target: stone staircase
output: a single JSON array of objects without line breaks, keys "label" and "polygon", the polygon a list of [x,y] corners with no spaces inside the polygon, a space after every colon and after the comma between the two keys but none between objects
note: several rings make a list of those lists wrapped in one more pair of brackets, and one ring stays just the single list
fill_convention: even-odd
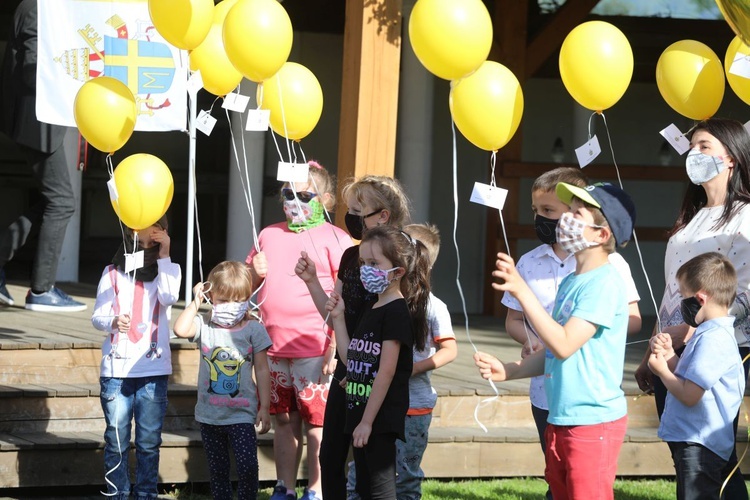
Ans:
[{"label": "stone staircase", "polygon": [[[97,342],[5,344],[0,351],[0,488],[85,485],[102,483],[103,418],[100,406],[98,381],[100,346]],[[511,385],[497,397],[467,367],[471,361],[464,360],[465,367],[456,367],[452,377],[434,377],[440,397],[435,410],[423,467],[428,477],[443,478],[542,476],[544,469],[543,459],[526,394],[522,389],[526,383]],[[205,482],[208,478],[198,427],[193,418],[198,361],[199,357],[195,345],[180,339],[172,342],[174,373],[171,380],[160,467],[160,482],[167,483]],[[629,429],[620,458],[618,476],[666,476],[674,473],[667,446],[656,438],[657,423],[652,398],[629,396]],[[275,480],[272,432],[259,438],[260,480]],[[747,442],[747,428],[739,431],[741,441]],[[485,433],[475,420],[475,410],[478,420],[489,429]],[[742,470],[750,470],[750,460],[746,459]],[[475,382],[474,389],[459,380]],[[302,467],[298,476],[303,479],[307,473]]]}]

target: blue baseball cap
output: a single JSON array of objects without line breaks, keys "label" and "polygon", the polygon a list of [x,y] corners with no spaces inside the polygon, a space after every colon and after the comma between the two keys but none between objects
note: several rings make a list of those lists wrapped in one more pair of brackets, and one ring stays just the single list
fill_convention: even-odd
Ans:
[{"label": "blue baseball cap", "polygon": [[569,205],[574,197],[578,198],[585,202],[601,210],[613,234],[617,246],[623,247],[631,240],[636,217],[635,205],[629,195],[623,190],[616,186],[609,183],[598,183],[581,188],[580,187],[561,182],[556,185],[556,195],[560,200]]}]

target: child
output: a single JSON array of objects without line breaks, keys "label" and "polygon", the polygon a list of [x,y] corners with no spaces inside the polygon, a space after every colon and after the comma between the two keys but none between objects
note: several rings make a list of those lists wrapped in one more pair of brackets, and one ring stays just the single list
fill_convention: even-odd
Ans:
[{"label": "child", "polygon": [[318,279],[326,294],[333,291],[339,263],[344,251],[353,245],[348,233],[325,221],[324,209],[332,211],[335,203],[335,181],[318,162],[310,161],[309,177],[306,183],[285,184],[281,191],[286,222],[271,225],[262,230],[258,238],[259,252],[253,247],[246,260],[252,272],[256,286],[265,280],[258,297],[263,321],[273,342],[268,354],[271,373],[271,413],[274,423],[274,453],[277,481],[271,500],[295,499],[296,476],[303,447],[302,432],[304,426],[307,444],[308,483],[300,500],[315,500],[320,489],[320,467],[318,458],[326,403],[332,374],[335,367],[335,341],[331,341],[332,331],[325,327],[306,286],[292,271],[301,251],[307,250],[318,271]]},{"label": "child", "polygon": [[[565,251],[556,239],[556,227],[562,214],[570,208],[555,195],[556,185],[561,182],[581,187],[588,185],[586,177],[579,168],[559,167],[543,174],[534,181],[531,191],[532,209],[535,214],[534,224],[537,236],[542,244],[522,256],[515,267],[548,314],[552,314],[556,292],[562,279],[575,270],[576,262],[575,256]],[[506,291],[501,302],[508,308],[505,324],[507,333],[523,346],[522,358],[545,347],[536,332],[525,320],[521,305],[510,293]],[[619,253],[614,252],[608,255],[609,262],[616,268],[627,287],[626,292],[629,308],[628,333],[638,333],[641,328],[641,318],[638,306],[639,297],[628,264]],[[549,410],[544,387],[544,376],[531,378],[529,392],[532,414],[537,428],[542,450],[546,449],[544,438]],[[548,490],[547,498],[552,498]]]},{"label": "child", "polygon": [[563,249],[575,256],[576,270],[562,280],[556,295],[553,315],[549,315],[513,265],[513,259],[500,252],[493,276],[503,281],[493,284],[493,288],[509,292],[519,301],[527,319],[547,347],[515,363],[502,363],[490,355],[478,351],[474,357],[483,377],[497,381],[545,375],[545,389],[549,404],[549,414],[545,437],[547,443],[545,476],[554,498],[612,498],[618,456],[626,430],[627,404],[621,387],[628,319],[628,307],[624,284],[618,272],[607,260],[616,245],[623,246],[631,238],[635,216],[635,207],[626,192],[609,184],[598,184],[582,188],[561,182],[556,188],[557,196],[573,210],[562,215],[556,230],[556,238]]},{"label": "child", "polygon": [[675,355],[670,334],[661,333],[652,338],[649,368],[659,376],[669,391],[659,429],[658,436],[668,443],[675,464],[678,499],[719,499],[723,478],[722,470],[736,445],[733,420],[741,404],[745,387],[744,371],[734,335],[734,317],[727,314],[735,299],[737,287],[737,278],[733,265],[725,256],[717,252],[709,252],[694,257],[679,268],[676,275],[682,300],[682,316],[686,323],[697,329],[688,341],[681,357]]},{"label": "child", "polygon": [[[382,225],[401,227],[407,223],[409,218],[408,200],[398,181],[389,177],[369,175],[350,182],[342,189],[342,196],[348,206],[348,212],[345,218],[347,228],[351,236],[359,240],[369,229]],[[320,454],[322,496],[327,500],[346,500],[346,481],[345,468],[351,440],[344,430],[346,415],[345,390],[337,383],[333,383],[330,388],[325,413]],[[360,278],[359,245],[345,250],[340,262],[335,291],[343,297],[345,304],[345,320],[348,331],[354,331],[366,307],[377,300],[377,295],[366,291]],[[326,308],[328,297],[318,280],[314,262],[304,252],[295,268],[296,274],[304,281],[316,306],[322,317],[329,317]],[[345,363],[338,362],[333,377],[338,383],[346,377]]]},{"label": "child", "polygon": [[[100,376],[100,398],[106,424],[104,458],[105,478],[109,497],[127,499],[131,491],[128,460],[131,436],[131,422],[135,417],[136,479],[133,491],[138,498],[155,498],[157,494],[161,432],[167,406],[167,391],[168,377],[172,372],[169,332],[171,307],[178,299],[181,282],[181,273],[179,265],[170,261],[170,239],[168,234],[166,216],[156,223],[140,231],[126,230],[124,241],[113,258],[112,265],[106,267],[99,282],[92,323],[95,328],[108,333],[103,343]],[[126,255],[136,252],[136,239],[143,256],[144,266],[126,273]]]},{"label": "child", "polygon": [[[427,311],[428,331],[428,343],[422,351],[413,351],[413,368],[409,383],[409,407],[405,421],[405,441],[396,441],[396,497],[400,499],[418,499],[422,497],[421,486],[424,476],[421,466],[423,455],[428,443],[428,433],[432,418],[432,413],[437,401],[437,394],[430,382],[431,371],[447,364],[454,360],[457,354],[457,345],[452,327],[451,317],[444,302],[430,292]],[[425,245],[429,256],[430,270],[434,265],[439,251],[440,239],[438,229],[432,224],[412,224],[403,228],[405,232]],[[356,468],[352,461],[349,465],[349,471],[347,487],[349,500],[355,500],[359,498],[355,490],[356,480]]]},{"label": "child", "polygon": [[429,297],[429,256],[424,245],[402,231],[390,225],[370,229],[365,233],[360,247],[361,279],[366,290],[378,296],[377,301],[366,309],[359,323],[350,338],[344,316],[345,305],[339,294],[333,292],[327,306],[330,311],[337,340],[337,351],[347,367],[346,380],[347,409],[345,431],[351,435],[357,474],[356,492],[364,499],[392,499],[396,497],[396,439],[404,440],[405,419],[409,404],[408,381],[413,369],[413,348],[424,350],[427,339],[427,304]]},{"label": "child", "polygon": [[[250,270],[243,263],[226,261],[217,265],[209,274],[207,284],[199,283],[194,288],[194,299],[175,321],[174,331],[177,336],[200,341],[201,357],[195,418],[200,424],[202,440],[208,462],[212,498],[216,500],[232,500],[229,447],[233,449],[237,468],[239,500],[256,499],[258,491],[258,469],[256,425],[260,426],[259,434],[267,433],[270,428],[270,379],[266,351],[272,343],[263,326],[251,318],[248,307],[253,288]],[[204,298],[212,305],[211,319],[207,324],[198,312]]]}]

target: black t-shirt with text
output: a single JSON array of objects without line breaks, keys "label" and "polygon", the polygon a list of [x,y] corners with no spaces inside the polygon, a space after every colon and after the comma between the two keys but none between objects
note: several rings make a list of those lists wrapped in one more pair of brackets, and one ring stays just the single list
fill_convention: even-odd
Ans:
[{"label": "black t-shirt with text", "polygon": [[361,421],[375,378],[380,367],[383,341],[394,340],[401,343],[395,374],[379,411],[373,423],[372,434],[394,433],[404,441],[404,421],[409,405],[409,390],[408,386],[413,364],[412,350],[414,337],[410,314],[405,299],[398,299],[379,307],[367,306],[357,327],[352,335],[347,354],[347,408],[346,431],[350,435]]}]

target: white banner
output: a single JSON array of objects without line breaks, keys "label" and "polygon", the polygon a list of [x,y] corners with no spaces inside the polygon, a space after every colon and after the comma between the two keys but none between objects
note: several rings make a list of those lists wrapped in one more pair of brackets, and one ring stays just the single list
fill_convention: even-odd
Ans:
[{"label": "white banner", "polygon": [[135,130],[148,131],[184,130],[186,126],[187,108],[186,85],[189,65],[187,52],[179,50],[167,43],[157,32],[150,19],[147,0],[38,0],[38,33],[37,100],[36,111],[38,119],[43,122],[75,127],[73,108],[76,95],[83,82],[99,76],[109,76],[119,79],[128,86],[135,96],[138,113]]}]

